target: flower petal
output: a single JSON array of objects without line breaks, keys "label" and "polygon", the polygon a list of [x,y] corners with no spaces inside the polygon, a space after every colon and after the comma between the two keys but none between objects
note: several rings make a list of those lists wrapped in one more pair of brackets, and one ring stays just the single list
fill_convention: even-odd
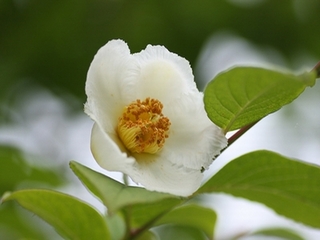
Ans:
[{"label": "flower petal", "polygon": [[161,154],[172,162],[172,163],[194,169],[208,168],[215,156],[219,154],[221,150],[227,146],[227,140],[223,133],[223,131],[209,120],[205,111],[201,92],[197,95],[190,96],[194,103],[185,107],[181,106],[178,108],[173,104],[166,106],[168,113],[165,115],[171,120],[171,126],[168,138]]},{"label": "flower petal", "polygon": [[164,46],[154,46],[148,45],[147,48],[139,53],[133,54],[135,61],[130,72],[132,75],[128,77],[133,84],[132,88],[127,90],[132,93],[128,94],[133,99],[125,99],[129,103],[136,99],[144,99],[147,97],[155,98],[161,101],[164,106],[163,113],[171,121],[170,134],[164,148],[164,156],[168,158],[172,163],[190,168],[196,169],[207,168],[212,162],[213,157],[221,152],[219,151],[226,146],[227,141],[220,129],[213,124],[208,118],[204,109],[203,98],[203,94],[197,90],[191,68],[187,60],[175,54],[170,52]]},{"label": "flower petal", "polygon": [[130,80],[133,84],[131,89],[128,89],[130,92],[129,96],[134,96],[133,99],[126,99],[129,103],[137,99],[144,99],[148,97],[154,98],[160,100],[164,105],[181,98],[181,95],[185,95],[194,92],[198,92],[193,77],[192,71],[188,61],[176,54],[169,52],[164,46],[154,46],[148,45],[146,49],[138,53],[133,54],[135,61],[131,66],[132,68],[130,72],[131,73]]},{"label": "flower petal", "polygon": [[129,176],[137,183],[141,183],[146,189],[155,191],[171,193],[172,194],[182,196],[188,196],[190,195],[199,188],[203,175],[199,170],[188,169],[171,163],[171,162],[159,155],[149,154],[135,154],[134,157],[128,157],[126,153],[121,150],[117,144],[119,144],[117,136],[109,136],[102,131],[97,124],[94,124],[91,139],[91,148],[95,159],[101,167],[110,171],[121,171]]},{"label": "flower petal", "polygon": [[[135,182],[140,183],[148,189],[183,196],[191,195],[201,184],[202,177],[201,168],[206,168],[211,164],[214,156],[220,153],[221,149],[227,145],[227,140],[220,129],[209,120],[204,109],[203,96],[196,87],[188,60],[168,51],[164,46],[154,46],[148,45],[146,49],[137,54],[131,54],[127,44],[121,40],[114,40],[109,42],[99,50],[91,64],[87,75],[86,92],[88,99],[85,105],[85,111],[95,122],[92,130],[91,147],[94,157],[100,166],[111,171],[120,171],[130,176]],[[156,154],[136,153],[129,153],[119,138],[116,131],[119,119],[123,112],[124,107],[139,99],[143,100],[149,97],[159,100],[163,105],[163,115],[169,118],[171,124],[168,137],[162,150]]]},{"label": "flower petal", "polygon": [[125,87],[130,88],[130,83],[126,76],[128,73],[128,69],[133,62],[131,60],[132,56],[126,43],[121,40],[113,40],[108,42],[105,46],[101,47],[95,56],[88,71],[85,90],[88,97],[87,102],[85,105],[85,112],[95,121],[99,122],[99,124],[106,132],[113,132],[117,123],[119,117],[122,112],[125,105],[122,97]]},{"label": "flower petal", "polygon": [[124,148],[117,135],[107,134],[95,123],[92,130],[91,137],[91,150],[95,159],[99,165],[103,168],[107,170],[114,171],[122,171],[122,172],[126,170],[127,165],[132,165],[135,161],[135,159],[131,157],[128,157]]},{"label": "flower petal", "polygon": [[153,155],[149,154],[140,154],[139,159],[133,166],[133,169],[128,170],[127,174],[136,182],[142,184],[146,189],[161,192],[165,192],[184,197],[189,196],[198,189],[201,183],[203,176],[200,170],[190,169],[173,164],[162,156],[157,157]]}]

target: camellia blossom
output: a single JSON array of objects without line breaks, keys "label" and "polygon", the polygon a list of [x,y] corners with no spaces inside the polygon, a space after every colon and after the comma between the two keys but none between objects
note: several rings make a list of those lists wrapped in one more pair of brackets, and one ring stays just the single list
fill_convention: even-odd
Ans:
[{"label": "camellia blossom", "polygon": [[227,145],[227,141],[221,129],[212,123],[208,118],[204,108],[203,93],[199,92],[195,84],[191,68],[187,60],[169,51],[164,46],[153,46],[149,45],[139,53],[131,54],[127,44],[121,40],[112,40],[100,49],[95,56],[90,66],[87,76],[86,87],[87,101],[85,105],[85,111],[94,121],[91,138],[91,149],[94,157],[101,167],[110,171],[119,171],[131,177],[134,182],[142,184],[146,189],[169,193],[181,196],[188,196],[198,189],[201,183],[203,175],[202,170],[207,169],[212,162],[214,157]]}]

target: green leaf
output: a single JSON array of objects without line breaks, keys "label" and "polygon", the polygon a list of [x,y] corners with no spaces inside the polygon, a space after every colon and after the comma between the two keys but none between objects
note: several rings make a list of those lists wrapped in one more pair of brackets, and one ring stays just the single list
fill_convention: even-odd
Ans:
[{"label": "green leaf", "polygon": [[192,204],[177,208],[168,213],[158,221],[156,222],[156,226],[164,224],[174,224],[182,226],[191,227],[201,230],[206,234],[209,239],[213,239],[215,225],[217,217],[215,212],[211,209],[200,206],[198,205]]},{"label": "green leaf", "polygon": [[282,228],[271,228],[269,229],[265,229],[257,231],[249,235],[252,236],[260,236],[260,235],[272,237],[276,237],[289,240],[303,240],[305,239],[298,234],[290,229]]},{"label": "green leaf", "polygon": [[130,205],[123,208],[123,211],[128,218],[130,225],[133,229],[140,228],[148,228],[154,226],[155,222],[178,205],[181,204],[182,200],[177,198],[169,198],[165,199],[162,199],[155,202],[143,203]]},{"label": "green leaf", "polygon": [[[53,226],[57,231],[59,233],[63,236],[73,240],[85,240],[90,239],[95,240],[106,239],[110,239],[109,232],[104,218],[93,208],[87,204],[71,196],[61,193],[53,191],[31,189],[33,190],[23,190],[10,193],[6,193],[3,197],[2,201],[15,200],[23,207],[29,210],[37,215]],[[92,230],[94,226],[94,231]]]},{"label": "green leaf", "polygon": [[109,229],[111,237],[112,240],[122,240],[126,232],[126,227],[123,216],[120,214],[114,214],[112,215],[106,215],[106,220],[109,227]]},{"label": "green leaf", "polygon": [[290,159],[275,153],[267,151],[255,151],[242,156],[232,161],[225,166],[199,189],[196,193],[203,193],[222,192],[245,198],[262,203],[271,208],[278,213],[292,219],[314,227],[320,228],[320,167],[295,160]]},{"label": "green leaf", "polygon": [[144,232],[136,238],[134,239],[139,240],[158,240],[157,236],[152,232],[150,231],[146,231]]},{"label": "green leaf", "polygon": [[175,239],[180,240],[180,239],[187,240],[207,240],[207,239],[204,233],[200,230],[195,228],[183,226],[173,225],[166,225],[162,227],[156,230],[156,231],[159,236],[160,239],[169,240]]},{"label": "green leaf", "polygon": [[204,98],[205,108],[210,119],[219,126],[226,132],[238,129],[261,119],[269,114],[278,110],[283,106],[291,102],[301,94],[307,86],[314,86],[317,73],[314,71],[297,76],[290,73],[279,72],[260,68],[248,67],[237,67],[219,74],[209,83],[204,92]]},{"label": "green leaf", "polygon": [[[25,187],[27,182],[28,187],[29,186],[43,185],[56,186],[63,184],[64,179],[63,174],[58,168],[54,169],[54,168],[49,169],[36,167],[29,164],[26,160],[22,151],[15,147],[4,145],[0,145],[0,196],[5,192],[9,190],[15,190],[18,188]],[[17,208],[18,206],[12,202],[12,204],[8,203],[0,207],[0,239],[19,239],[23,238],[30,239],[43,239],[41,240],[49,239],[48,236],[52,238],[56,237],[57,235],[52,228],[41,220],[35,217],[31,214],[27,214],[21,207]]]},{"label": "green leaf", "polygon": [[49,231],[53,228],[48,229],[49,226],[46,226],[42,220],[35,218],[33,214],[21,214],[21,210],[25,212],[19,205],[19,207],[13,202],[9,202],[0,206],[0,239],[34,239],[49,240],[48,236],[48,232],[53,237],[55,233],[54,231]]},{"label": "green leaf", "polygon": [[92,170],[76,162],[70,162],[70,167],[88,189],[101,200],[108,209],[109,212],[114,214],[116,211],[121,210],[124,214],[124,216],[132,229],[147,229],[153,226],[154,222],[173,208],[184,201],[184,199],[169,194],[150,191],[139,187],[126,186],[102,174]]},{"label": "green leaf", "polygon": [[129,206],[137,204],[146,204],[156,202],[161,200],[170,199],[174,199],[173,202],[179,202],[182,200],[170,194],[149,191],[143,188],[138,187],[126,186],[121,183],[110,178],[104,175],[73,161],[70,162],[70,167],[86,187],[95,195],[99,198],[108,209],[108,211],[112,213],[126,206]]}]

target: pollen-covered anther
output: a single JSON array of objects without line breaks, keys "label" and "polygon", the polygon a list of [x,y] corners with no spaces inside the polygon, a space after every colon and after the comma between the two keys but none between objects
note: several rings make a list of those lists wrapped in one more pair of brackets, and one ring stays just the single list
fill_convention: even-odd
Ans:
[{"label": "pollen-covered anther", "polygon": [[160,101],[156,99],[146,98],[143,102],[139,99],[133,102],[124,108],[123,114],[119,119],[117,130],[119,137],[122,141],[125,146],[130,152],[135,153],[147,153],[154,154],[160,151],[164,145],[166,139],[169,135],[170,120],[162,114],[163,105]]}]

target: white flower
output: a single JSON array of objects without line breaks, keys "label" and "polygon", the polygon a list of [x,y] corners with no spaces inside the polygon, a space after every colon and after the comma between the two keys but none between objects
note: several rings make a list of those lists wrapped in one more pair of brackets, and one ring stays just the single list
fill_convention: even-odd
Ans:
[{"label": "white flower", "polygon": [[91,141],[91,149],[94,157],[102,168],[112,171],[120,171],[130,176],[135,182],[143,185],[148,189],[183,196],[191,195],[200,186],[203,175],[201,170],[208,168],[214,157],[226,146],[227,141],[222,131],[209,120],[204,109],[203,94],[197,90],[191,68],[188,61],[169,51],[164,46],[153,46],[149,45],[139,53],[131,54],[127,44],[121,40],[112,40],[100,49],[92,61],[88,72],[86,84],[87,103],[85,105],[85,111],[95,122],[92,132]]}]

